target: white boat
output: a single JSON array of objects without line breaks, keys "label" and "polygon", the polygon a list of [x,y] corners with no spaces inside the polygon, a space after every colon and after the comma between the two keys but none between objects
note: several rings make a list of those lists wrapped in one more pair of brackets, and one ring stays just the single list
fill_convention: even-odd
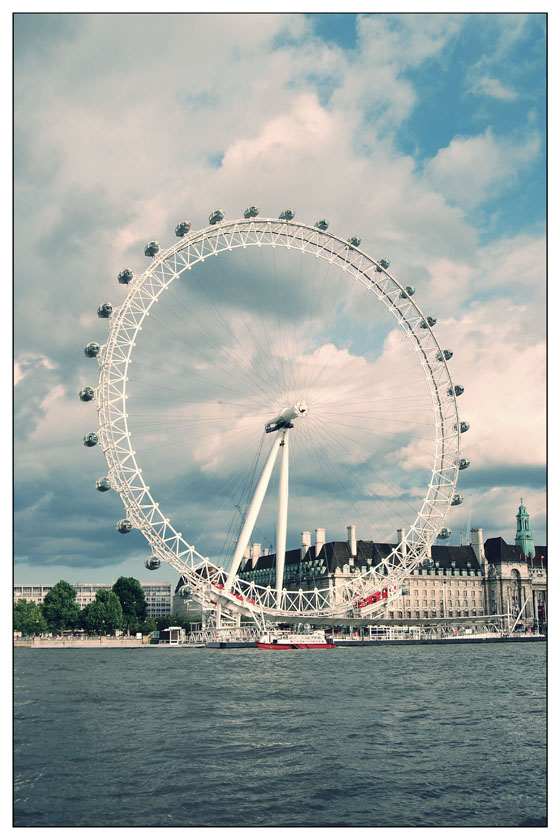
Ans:
[{"label": "white boat", "polygon": [[322,631],[316,631],[312,633],[268,632],[258,639],[257,645],[259,649],[272,650],[307,649],[323,649],[335,647],[333,638],[325,635]]}]

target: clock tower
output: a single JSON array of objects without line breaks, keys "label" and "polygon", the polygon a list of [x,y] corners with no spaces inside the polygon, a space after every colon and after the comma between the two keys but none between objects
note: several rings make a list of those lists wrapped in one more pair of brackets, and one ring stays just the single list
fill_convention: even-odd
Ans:
[{"label": "clock tower", "polygon": [[517,515],[517,529],[515,539],[515,545],[519,546],[526,557],[535,557],[535,549],[534,542],[529,523],[529,515],[523,503],[523,499],[521,499]]}]

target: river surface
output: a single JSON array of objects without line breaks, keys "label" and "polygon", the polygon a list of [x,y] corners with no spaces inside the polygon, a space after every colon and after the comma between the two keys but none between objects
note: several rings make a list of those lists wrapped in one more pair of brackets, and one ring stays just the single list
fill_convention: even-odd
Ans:
[{"label": "river surface", "polygon": [[16,649],[14,653],[14,825],[19,826],[511,826],[546,825],[546,652],[544,642],[490,645],[369,647],[314,651],[280,651],[148,648],[134,649]]}]

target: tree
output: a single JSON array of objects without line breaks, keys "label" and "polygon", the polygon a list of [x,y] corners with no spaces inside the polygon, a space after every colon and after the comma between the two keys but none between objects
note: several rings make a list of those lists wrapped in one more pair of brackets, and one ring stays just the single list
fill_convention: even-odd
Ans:
[{"label": "tree", "polygon": [[79,607],[75,600],[76,592],[75,588],[65,581],[61,580],[48,592],[44,599],[41,609],[50,631],[57,632],[66,629],[72,629],[78,624],[80,613]]},{"label": "tree", "polygon": [[114,633],[116,629],[122,627],[123,623],[123,612],[121,604],[116,594],[112,591],[105,590],[101,590],[96,593],[96,598],[99,598],[105,606],[105,628],[108,633]]},{"label": "tree", "polygon": [[144,622],[147,615],[147,605],[144,593],[138,580],[131,577],[120,577],[113,586],[112,590],[117,597],[122,608],[123,616],[123,623],[127,628],[128,632]]},{"label": "tree", "polygon": [[157,624],[153,617],[148,616],[141,626],[140,630],[144,635],[148,635],[157,629]]},{"label": "tree", "polygon": [[81,614],[81,621],[84,628],[89,633],[113,633],[116,628],[122,626],[123,622],[123,614],[121,605],[119,600],[113,591],[101,589],[97,591],[94,601],[90,602],[84,609]]},{"label": "tree", "polygon": [[105,619],[105,607],[103,603],[95,599],[84,607],[81,613],[80,620],[81,625],[89,634],[96,633],[101,633],[104,631]]},{"label": "tree", "polygon": [[190,627],[190,621],[188,617],[184,615],[176,615],[173,614],[165,616],[161,616],[156,619],[157,625],[157,629],[161,631],[171,626],[181,627],[188,631]]},{"label": "tree", "polygon": [[35,603],[21,598],[14,606],[13,611],[13,618],[14,630],[20,632],[25,635],[38,635],[47,631],[47,623],[39,606]]}]

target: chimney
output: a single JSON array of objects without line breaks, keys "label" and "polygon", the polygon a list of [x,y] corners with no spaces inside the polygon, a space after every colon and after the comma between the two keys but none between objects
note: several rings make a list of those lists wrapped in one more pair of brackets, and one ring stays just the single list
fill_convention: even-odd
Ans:
[{"label": "chimney", "polygon": [[356,558],[357,554],[357,550],[356,533],[355,525],[347,526],[348,538],[348,542],[351,556]]},{"label": "chimney", "polygon": [[483,536],[483,528],[471,528],[471,545],[481,567],[484,568],[485,559]]},{"label": "chimney", "polygon": [[397,531],[397,544],[402,546],[401,550],[402,554],[402,557],[406,557],[407,553],[407,545],[405,541],[405,529],[400,527]]},{"label": "chimney", "polygon": [[311,531],[301,531],[301,540],[300,559],[303,560],[309,549],[311,545]]},{"label": "chimney", "polygon": [[268,556],[269,552],[269,547],[265,547],[263,550],[263,556]]},{"label": "chimney", "polygon": [[325,528],[315,528],[315,557],[317,558],[319,554],[325,543],[326,533]]},{"label": "chimney", "polygon": [[253,569],[256,567],[258,560],[261,555],[261,543],[254,543],[251,547],[251,562],[252,560],[251,568]]}]

